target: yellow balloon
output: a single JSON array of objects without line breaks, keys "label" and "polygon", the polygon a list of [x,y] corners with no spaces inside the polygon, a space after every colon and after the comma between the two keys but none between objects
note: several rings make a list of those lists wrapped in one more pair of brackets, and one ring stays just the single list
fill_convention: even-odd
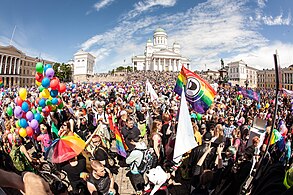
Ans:
[{"label": "yellow balloon", "polygon": [[23,100],[25,100],[27,97],[27,90],[24,88],[20,88],[19,93],[20,98]]},{"label": "yellow balloon", "polygon": [[50,100],[54,99],[50,96],[49,99]]},{"label": "yellow balloon", "polygon": [[45,98],[49,98],[50,97],[50,93],[48,89],[44,89],[42,92],[43,97]]},{"label": "yellow balloon", "polygon": [[267,102],[265,106],[267,109],[269,106],[269,104]]},{"label": "yellow balloon", "polygon": [[42,93],[39,93],[39,98],[43,98],[43,97]]},{"label": "yellow balloon", "polygon": [[25,128],[21,128],[19,131],[19,135],[24,138],[27,136],[26,129]]},{"label": "yellow balloon", "polygon": [[36,81],[36,85],[39,86],[41,85],[41,82]]}]

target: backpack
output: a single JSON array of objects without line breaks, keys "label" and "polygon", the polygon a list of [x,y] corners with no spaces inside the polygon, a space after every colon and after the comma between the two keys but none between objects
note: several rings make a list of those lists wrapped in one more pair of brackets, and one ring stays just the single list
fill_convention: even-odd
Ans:
[{"label": "backpack", "polygon": [[15,168],[19,171],[24,171],[26,167],[25,164],[26,159],[25,158],[22,154],[20,150],[20,146],[15,146],[15,144],[12,148],[12,149],[9,155],[10,155],[12,161]]},{"label": "backpack", "polygon": [[140,173],[144,173],[152,168],[156,167],[158,160],[158,159],[153,149],[154,148],[144,149],[139,149],[135,148],[134,150],[138,150],[143,152],[143,157],[139,165],[137,168]]}]

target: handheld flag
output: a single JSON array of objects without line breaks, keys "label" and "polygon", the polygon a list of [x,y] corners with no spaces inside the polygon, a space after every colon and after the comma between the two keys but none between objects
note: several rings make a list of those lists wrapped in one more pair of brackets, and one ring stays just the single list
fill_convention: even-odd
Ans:
[{"label": "handheld flag", "polygon": [[181,160],[183,154],[189,151],[197,146],[195,139],[192,125],[186,100],[185,95],[186,94],[182,93],[181,100],[181,104],[179,114],[178,126],[177,128],[175,144],[174,150],[173,161],[177,163]]},{"label": "handheld flag", "polygon": [[259,102],[260,100],[260,94],[255,91],[254,91],[250,89],[246,89],[242,87],[238,87],[238,91],[242,91],[241,92],[244,98],[245,97]]},{"label": "handheld flag", "polygon": [[123,137],[122,137],[120,132],[116,126],[114,129],[116,139],[116,143],[117,153],[118,154],[124,157],[125,159],[127,155],[126,150],[128,149],[124,141]]},{"label": "handheld flag", "polygon": [[182,68],[178,76],[178,77],[174,91],[176,94],[181,95],[183,87],[185,88],[186,99],[192,106],[195,111],[202,114],[210,107],[213,102],[216,92],[211,85],[198,75],[182,66]]},{"label": "handheld flag", "polygon": [[158,95],[157,94],[153,88],[150,82],[149,81],[148,79],[146,82],[146,94],[149,95],[150,95],[151,99],[151,101],[153,101],[157,99],[158,99]]},{"label": "handheld flag", "polygon": [[2,88],[4,86],[3,81],[1,76],[0,78],[0,88]]}]

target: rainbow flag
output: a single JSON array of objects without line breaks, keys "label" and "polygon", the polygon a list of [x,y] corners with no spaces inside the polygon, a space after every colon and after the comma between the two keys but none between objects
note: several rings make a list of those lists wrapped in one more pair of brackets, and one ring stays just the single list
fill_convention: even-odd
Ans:
[{"label": "rainbow flag", "polygon": [[216,92],[210,84],[198,75],[182,66],[182,68],[178,76],[178,77],[174,91],[176,94],[181,95],[183,87],[184,87],[186,96],[186,100],[190,103],[195,111],[202,114],[210,107],[213,102]]},{"label": "rainbow flag", "polygon": [[0,78],[0,88],[4,87],[3,81],[1,76]]},{"label": "rainbow flag", "polygon": [[128,150],[127,144],[126,146],[124,139],[122,138],[124,137],[122,137],[120,132],[116,126],[114,129],[116,141],[116,145],[117,153],[118,154],[124,157],[125,159],[127,155],[126,150]]}]

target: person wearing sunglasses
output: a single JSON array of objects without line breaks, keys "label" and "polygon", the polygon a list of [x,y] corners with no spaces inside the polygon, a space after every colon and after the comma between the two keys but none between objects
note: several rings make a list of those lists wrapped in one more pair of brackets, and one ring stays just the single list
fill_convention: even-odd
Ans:
[{"label": "person wearing sunglasses", "polygon": [[74,136],[74,134],[70,129],[70,124],[67,120],[66,122],[63,122],[62,126],[61,126],[59,131],[58,134],[60,137],[67,136]]}]

